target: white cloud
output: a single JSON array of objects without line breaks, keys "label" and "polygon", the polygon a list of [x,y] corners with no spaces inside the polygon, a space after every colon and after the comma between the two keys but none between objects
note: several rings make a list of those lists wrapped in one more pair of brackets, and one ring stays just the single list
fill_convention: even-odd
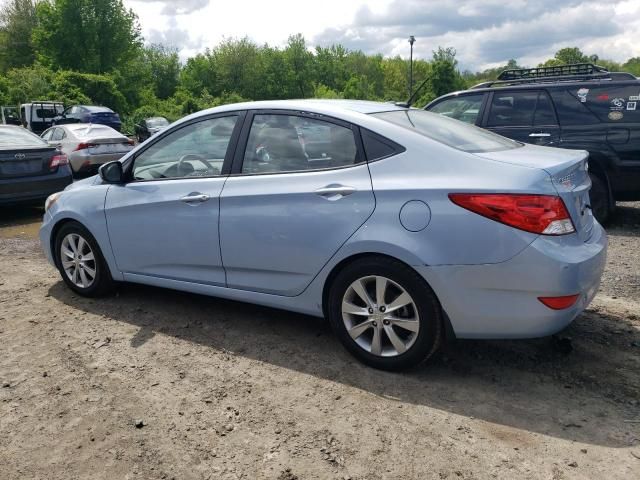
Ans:
[{"label": "white cloud", "polygon": [[180,49],[182,58],[214,46],[224,38],[248,36],[256,42],[282,46],[290,34],[302,33],[310,45],[340,43],[352,49],[360,49],[369,53],[409,56],[408,35],[415,35],[414,55],[427,59],[438,46],[456,48],[461,68],[477,69],[504,63],[514,57],[522,64],[534,65],[552,56],[560,47],[577,46],[587,53],[615,60],[624,60],[632,56],[640,56],[640,0],[610,0],[606,2],[591,0],[514,0],[507,2],[503,0],[324,0],[320,2],[305,2],[290,0],[232,2],[216,0],[124,0],[139,15],[145,37],[148,41],[168,43]]}]

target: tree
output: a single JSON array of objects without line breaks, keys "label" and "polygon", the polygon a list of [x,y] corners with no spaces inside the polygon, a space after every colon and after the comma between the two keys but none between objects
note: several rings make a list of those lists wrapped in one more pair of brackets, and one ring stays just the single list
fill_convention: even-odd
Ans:
[{"label": "tree", "polygon": [[577,47],[566,47],[557,51],[553,59],[548,60],[539,66],[555,66],[580,63],[588,63],[598,59],[596,55],[594,60],[586,55]]},{"label": "tree", "polygon": [[34,0],[11,0],[0,8],[0,71],[5,71],[9,69],[32,65],[35,59],[35,50],[32,41],[32,33],[37,24],[36,7]]},{"label": "tree", "polygon": [[431,92],[435,98],[455,90],[463,88],[464,83],[460,74],[457,69],[457,61],[455,58],[456,53],[455,49],[438,47],[438,50],[433,52],[433,59],[431,63],[431,69],[430,80]]},{"label": "tree", "polygon": [[121,0],[47,0],[38,3],[36,8],[38,24],[33,33],[33,38],[40,60],[51,67],[90,73],[107,73],[135,58],[141,46],[141,36],[137,18],[134,12],[125,8]]},{"label": "tree", "polygon": [[636,76],[640,76],[640,57],[633,57],[623,64],[621,68],[625,71],[633,74]]},{"label": "tree", "polygon": [[293,97],[304,98],[310,96],[313,90],[311,79],[313,55],[306,49],[306,42],[304,38],[301,34],[289,36],[287,46],[284,51],[285,60],[289,68],[289,81],[291,82],[293,90]]},{"label": "tree", "polygon": [[142,59],[149,71],[155,94],[159,99],[166,99],[173,95],[177,89],[181,67],[177,50],[173,48],[169,48],[162,45],[151,45],[143,49]]}]

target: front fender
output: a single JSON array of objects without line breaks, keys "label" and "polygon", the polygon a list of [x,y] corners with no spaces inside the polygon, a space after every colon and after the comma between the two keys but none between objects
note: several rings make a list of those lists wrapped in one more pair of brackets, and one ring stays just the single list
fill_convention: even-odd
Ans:
[{"label": "front fender", "polygon": [[106,196],[110,185],[104,184],[94,184],[86,188],[75,188],[65,191],[45,215],[40,235],[43,248],[49,258],[49,252],[51,252],[55,234],[60,225],[69,220],[75,221],[83,225],[94,236],[114,280],[123,280],[122,273],[118,270],[112,250],[109,238],[104,207]]}]

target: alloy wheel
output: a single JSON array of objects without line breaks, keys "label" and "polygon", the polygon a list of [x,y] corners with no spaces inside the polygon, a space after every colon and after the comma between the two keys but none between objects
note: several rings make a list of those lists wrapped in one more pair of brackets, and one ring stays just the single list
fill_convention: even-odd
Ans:
[{"label": "alloy wheel", "polygon": [[420,320],[416,306],[412,298],[406,290],[397,283],[383,276],[366,276],[356,280],[347,288],[342,301],[342,319],[349,335],[361,348],[372,355],[384,357],[392,357],[400,355],[408,351],[415,342],[420,328]]},{"label": "alloy wheel", "polygon": [[70,281],[79,288],[89,288],[93,283],[96,276],[96,262],[94,253],[89,244],[82,236],[76,233],[69,233],[63,238],[60,248],[60,260],[64,271]]}]

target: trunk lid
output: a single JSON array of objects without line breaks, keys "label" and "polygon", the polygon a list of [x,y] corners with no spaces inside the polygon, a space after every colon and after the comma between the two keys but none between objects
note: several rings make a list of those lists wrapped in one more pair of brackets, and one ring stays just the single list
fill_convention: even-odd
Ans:
[{"label": "trunk lid", "polygon": [[548,173],[555,188],[559,195],[563,200],[574,224],[578,236],[585,242],[591,237],[594,223],[594,219],[590,204],[589,193],[591,182],[588,172],[588,151],[562,149],[529,145],[517,149],[494,152],[479,153],[478,156],[501,162],[543,169]]},{"label": "trunk lid", "polygon": [[83,142],[91,145],[88,149],[89,154],[94,155],[98,155],[116,153],[126,153],[133,149],[133,145],[130,144],[128,138],[124,137],[90,137],[83,138]]},{"label": "trunk lid", "polygon": [[28,148],[22,147],[3,150],[0,150],[0,179],[10,178],[25,177],[41,175],[56,172],[49,168],[51,158],[58,151],[53,147],[44,147]]}]

